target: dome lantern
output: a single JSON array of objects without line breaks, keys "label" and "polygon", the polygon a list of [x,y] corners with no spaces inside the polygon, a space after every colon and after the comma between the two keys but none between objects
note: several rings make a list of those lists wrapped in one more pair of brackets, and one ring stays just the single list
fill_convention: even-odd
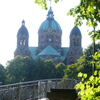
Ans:
[{"label": "dome lantern", "polygon": [[25,21],[23,19],[22,24],[23,25],[25,25]]},{"label": "dome lantern", "polygon": [[47,19],[54,19],[53,15],[54,16],[51,6],[50,8],[47,15]]},{"label": "dome lantern", "polygon": [[54,18],[54,16],[52,8],[50,6],[50,9],[48,11],[47,17],[45,21],[43,21],[43,22],[40,26],[38,32],[38,34],[40,34],[47,31],[48,33],[48,31],[51,32],[51,31],[48,30],[52,30],[52,32],[55,32],[62,34],[62,30],[59,24]]}]

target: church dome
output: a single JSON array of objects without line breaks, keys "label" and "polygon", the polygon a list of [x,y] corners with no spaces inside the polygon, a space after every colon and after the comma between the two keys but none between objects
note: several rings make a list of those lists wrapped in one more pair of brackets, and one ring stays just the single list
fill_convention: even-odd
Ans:
[{"label": "church dome", "polygon": [[81,32],[79,28],[75,26],[74,27],[71,31],[70,34],[70,38],[72,35],[79,36],[81,37]]},{"label": "church dome", "polygon": [[25,34],[25,35],[29,36],[29,34],[27,28],[25,26],[25,21],[23,19],[22,24],[22,25],[18,31],[18,34],[16,35],[21,35]]},{"label": "church dome", "polygon": [[62,34],[62,32],[61,28],[59,24],[54,18],[53,12],[51,8],[51,6],[48,12],[47,17],[47,18],[40,26],[38,31],[39,31],[40,34],[40,31],[49,31],[47,30],[60,31]]}]

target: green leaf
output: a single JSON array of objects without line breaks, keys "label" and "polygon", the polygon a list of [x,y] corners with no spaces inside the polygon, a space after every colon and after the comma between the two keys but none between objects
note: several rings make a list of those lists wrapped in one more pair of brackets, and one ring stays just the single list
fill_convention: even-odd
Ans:
[{"label": "green leaf", "polygon": [[78,75],[78,77],[82,77],[83,73],[79,72]]},{"label": "green leaf", "polygon": [[95,80],[94,79],[94,76],[92,76],[88,79],[91,81]]},{"label": "green leaf", "polygon": [[94,75],[96,76],[97,75],[97,71],[98,70],[94,71]]}]

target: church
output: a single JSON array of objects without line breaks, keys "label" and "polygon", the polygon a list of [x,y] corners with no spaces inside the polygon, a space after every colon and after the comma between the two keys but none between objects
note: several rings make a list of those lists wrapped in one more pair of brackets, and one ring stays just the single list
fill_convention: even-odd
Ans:
[{"label": "church", "polygon": [[82,38],[81,32],[78,27],[74,26],[71,31],[70,34],[70,46],[68,47],[63,47],[61,46],[62,42],[61,40],[62,38],[62,30],[60,25],[54,18],[54,16],[52,8],[50,6],[50,9],[48,11],[46,20],[44,20],[37,31],[38,31],[38,46],[36,47],[29,47],[29,35],[28,30],[25,26],[25,22],[23,19],[22,24],[22,25],[18,31],[17,36],[17,47],[14,53],[14,57],[18,56],[19,55],[23,57],[27,56],[34,60],[41,58],[43,60],[47,60],[51,59],[57,64],[61,62],[65,63],[67,65],[75,63],[80,56],[82,56],[82,48],[81,44]]}]

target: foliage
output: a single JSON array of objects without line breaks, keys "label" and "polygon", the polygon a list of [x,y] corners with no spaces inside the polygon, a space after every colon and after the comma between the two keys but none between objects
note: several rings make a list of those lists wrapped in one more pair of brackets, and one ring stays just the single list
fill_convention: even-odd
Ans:
[{"label": "foliage", "polygon": [[[35,3],[41,6],[43,10],[44,9],[47,9],[47,1],[52,1],[50,0],[34,0],[34,4]],[[59,0],[54,0],[55,3],[59,2]]]},{"label": "foliage", "polygon": [[48,60],[44,61],[39,58],[35,61],[35,72],[36,70],[34,77],[35,80],[46,79],[55,78],[56,75],[55,70],[55,65],[53,61],[52,60]]},{"label": "foliage", "polygon": [[35,69],[34,66],[34,62],[28,57],[24,57],[18,56],[13,59],[14,60],[9,61],[6,70],[7,68],[6,76],[7,74],[7,83],[14,83],[18,82],[29,81],[33,80],[32,73],[33,73],[33,69]]},{"label": "foliage", "polygon": [[35,69],[34,80],[46,79],[59,78],[63,78],[64,73],[63,70],[67,67],[62,63],[60,63],[56,65],[55,64],[52,59],[48,60],[46,60],[44,61],[39,58],[35,61]]},{"label": "foliage", "polygon": [[[94,46],[93,43],[91,44],[85,49],[84,54],[85,55],[87,60],[92,61],[93,59],[93,54],[94,56],[93,50]],[[95,45],[95,52],[98,52],[100,49],[100,42],[96,44]]]},{"label": "foliage", "polygon": [[[57,67],[57,69],[55,63],[54,64],[53,60],[49,60],[43,61],[43,60],[39,58],[36,60],[35,61],[30,59],[29,57],[24,57],[18,56],[16,57],[12,60],[8,62],[6,69],[6,75],[7,79],[6,80],[6,84],[11,83],[9,84],[19,82],[30,81],[44,79],[49,79],[56,78],[60,77],[61,78],[63,77],[63,73],[62,71],[65,67],[66,66],[62,63],[58,64]],[[5,81],[5,78],[4,79]]]},{"label": "foliage", "polygon": [[86,58],[86,56],[83,56],[79,58],[77,62],[77,63],[70,65],[68,65],[66,69],[64,71],[64,78],[78,79],[77,74],[80,72],[87,73],[89,76],[92,75],[92,68],[91,64]]},{"label": "foliage", "polygon": [[5,74],[6,70],[2,64],[0,64],[0,80],[1,84],[5,84],[5,80],[6,78]]},{"label": "foliage", "polygon": [[[89,33],[89,34],[92,38],[94,42],[95,41],[99,39],[100,39],[100,30],[97,29],[97,27],[100,21],[100,0],[80,0],[80,4],[74,8],[72,10],[71,8],[68,14],[74,16],[72,17],[76,17],[75,22],[75,24],[76,26],[81,25],[83,24],[83,20],[87,21],[86,22],[86,25],[90,27],[92,27],[92,29]],[[98,73],[98,74],[95,75],[97,76],[93,75],[95,76],[90,76],[90,77],[86,82],[86,79],[84,83],[80,82],[82,83],[78,84],[77,89],[81,89],[79,93],[81,96],[81,100],[99,100],[100,98],[100,78],[98,77],[100,74],[100,72],[96,70],[95,73],[99,72]],[[100,52],[99,52],[95,54],[94,59],[95,59],[94,62],[92,62],[96,68],[100,68],[99,62],[100,64],[100,59],[98,58],[100,54]],[[79,75],[83,76],[82,78],[84,79],[86,75],[82,74]],[[91,59],[93,56],[92,54]],[[94,52],[93,55],[95,52],[94,50]]]},{"label": "foliage", "polygon": [[78,94],[80,96],[81,100],[100,100],[100,71],[98,72],[99,71],[95,71],[94,73],[94,77],[93,75],[88,78],[88,80],[85,80],[87,76],[87,74],[84,74],[80,72],[78,75],[78,76],[82,78],[82,82],[81,82],[78,84],[77,84],[75,88],[79,91]]},{"label": "foliage", "polygon": [[35,61],[35,69],[34,80],[38,80],[43,79],[43,78],[44,74],[43,76],[44,72],[44,61],[39,58]]},{"label": "foliage", "polygon": [[86,22],[86,25],[93,28],[89,34],[90,35],[92,36],[93,40],[95,40],[100,39],[100,35],[98,34],[100,34],[100,30],[96,29],[100,21],[100,0],[80,0],[80,4],[74,8],[70,9],[70,12],[69,10],[68,15],[70,15],[74,17],[75,17],[75,25],[77,26],[81,25],[80,26],[83,24],[83,20],[87,21]]},{"label": "foliage", "polygon": [[56,71],[55,64],[51,58],[50,60],[48,60],[44,61],[45,66],[46,78],[49,79],[56,78]]},{"label": "foliage", "polygon": [[56,68],[56,78],[62,78],[64,75],[64,69],[66,69],[66,65],[64,63],[60,63],[55,66]]},{"label": "foliage", "polygon": [[80,95],[81,100],[100,100],[100,51],[98,52],[96,52],[94,56],[95,62],[94,62],[96,67],[98,68],[95,70],[93,75],[92,75],[88,78],[87,79],[87,74],[84,74],[80,72],[78,75],[78,76],[82,78],[82,82],[81,82],[78,84],[77,84],[75,88],[78,90],[79,90],[78,95]]}]

